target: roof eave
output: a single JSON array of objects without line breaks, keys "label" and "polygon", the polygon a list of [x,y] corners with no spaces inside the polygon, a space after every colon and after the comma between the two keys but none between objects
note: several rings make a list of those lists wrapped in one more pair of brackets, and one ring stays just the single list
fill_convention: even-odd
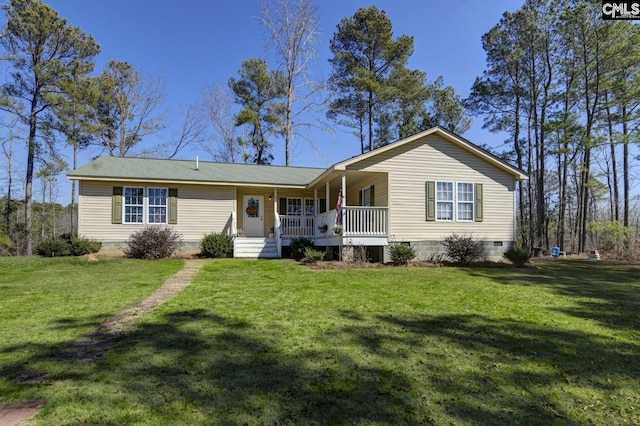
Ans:
[{"label": "roof eave", "polygon": [[168,184],[200,185],[203,186],[230,186],[253,187],[260,187],[271,188],[276,187],[281,188],[304,189],[308,186],[304,184],[263,183],[239,182],[205,181],[181,180],[153,179],[146,179],[122,177],[100,177],[90,176],[68,175],[67,176],[70,180],[87,181],[112,182],[126,182],[145,183]]}]

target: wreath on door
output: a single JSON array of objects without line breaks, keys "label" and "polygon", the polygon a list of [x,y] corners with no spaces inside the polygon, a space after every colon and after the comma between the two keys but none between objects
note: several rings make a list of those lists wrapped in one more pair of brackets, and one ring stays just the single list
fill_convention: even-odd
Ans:
[{"label": "wreath on door", "polygon": [[246,208],[246,212],[248,216],[253,217],[257,216],[258,212],[258,207],[254,205],[251,205]]}]

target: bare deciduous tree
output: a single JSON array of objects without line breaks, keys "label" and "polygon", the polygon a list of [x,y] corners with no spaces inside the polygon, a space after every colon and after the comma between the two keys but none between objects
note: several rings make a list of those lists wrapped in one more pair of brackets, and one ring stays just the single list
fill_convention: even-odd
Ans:
[{"label": "bare deciduous tree", "polygon": [[263,25],[268,34],[267,48],[274,51],[278,59],[278,67],[282,69],[286,82],[286,109],[283,121],[283,133],[285,140],[285,164],[290,166],[292,145],[294,141],[294,136],[303,136],[295,129],[303,127],[313,127],[327,130],[322,126],[318,126],[319,122],[301,118],[315,107],[314,98],[324,87],[310,80],[308,74],[309,65],[317,56],[317,50],[319,27],[319,19],[316,4],[311,0],[283,0],[271,1],[263,0],[260,11],[261,13],[257,18]]},{"label": "bare deciduous tree", "polygon": [[233,95],[228,86],[214,85],[206,85],[203,90],[203,109],[213,130],[213,134],[210,140],[201,144],[202,148],[215,160],[229,163],[233,163],[247,160],[247,154],[241,138],[238,134],[236,124],[235,115],[233,111]]}]

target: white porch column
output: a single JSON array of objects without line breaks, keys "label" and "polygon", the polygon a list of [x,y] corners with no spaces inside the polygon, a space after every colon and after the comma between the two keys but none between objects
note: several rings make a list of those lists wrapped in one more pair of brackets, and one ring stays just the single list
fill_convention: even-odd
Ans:
[{"label": "white porch column", "polygon": [[343,229],[345,225],[346,225],[345,220],[346,213],[344,208],[346,205],[347,194],[346,191],[346,170],[343,170],[342,173],[341,185],[342,191],[342,206],[343,206],[341,214],[342,214],[342,219]]},{"label": "white porch column", "polygon": [[330,184],[328,180],[325,185],[326,206],[325,207],[327,213],[330,209],[331,202],[330,197]]},{"label": "white porch column", "polygon": [[319,205],[318,194],[318,190],[316,189],[314,189],[314,216],[317,216],[319,213]]},{"label": "white porch column", "polygon": [[278,193],[278,189],[276,188],[274,188],[274,196],[273,194],[274,200],[273,199],[274,205],[274,218],[276,213],[277,215],[279,211],[278,206],[278,200],[279,202]]}]

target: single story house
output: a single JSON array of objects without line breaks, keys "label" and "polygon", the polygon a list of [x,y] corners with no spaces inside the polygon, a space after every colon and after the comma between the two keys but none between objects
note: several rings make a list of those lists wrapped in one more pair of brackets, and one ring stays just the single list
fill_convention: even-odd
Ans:
[{"label": "single story house", "polygon": [[483,244],[485,259],[496,259],[515,242],[516,234],[516,182],[527,179],[523,172],[461,137],[437,126],[410,137],[340,162],[328,168],[310,168],[155,159],[100,157],[66,175],[79,183],[78,233],[84,236],[101,241],[105,249],[121,249],[131,234],[144,227],[159,225],[172,227],[182,235],[186,250],[198,251],[201,237],[210,233],[226,233],[234,239],[234,257],[281,257],[295,237],[306,237],[335,256],[346,247],[366,246],[372,259],[386,260],[388,244],[395,242],[409,244],[415,247],[422,259],[444,251],[440,241],[453,233],[471,235]]}]

